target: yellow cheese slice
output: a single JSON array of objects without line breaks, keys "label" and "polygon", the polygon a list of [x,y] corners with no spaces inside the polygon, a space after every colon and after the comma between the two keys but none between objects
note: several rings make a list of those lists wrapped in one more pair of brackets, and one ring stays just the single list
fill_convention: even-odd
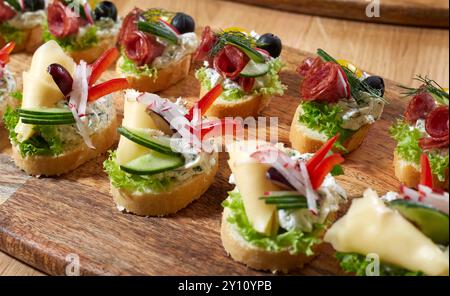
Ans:
[{"label": "yellow cheese slice", "polygon": [[23,97],[22,106],[23,108],[44,107],[54,107],[56,103],[63,99],[65,97],[54,82],[50,83],[42,78],[38,75],[34,73],[30,72],[23,72]]},{"label": "yellow cheese slice", "polygon": [[368,189],[362,198],[354,200],[347,214],[333,225],[325,235],[325,241],[331,243],[338,252],[353,252],[365,255],[371,254],[377,254],[382,262],[389,263],[413,271],[421,271],[429,275],[449,275],[449,257],[440,248],[397,212],[387,207],[377,195],[375,191]]},{"label": "yellow cheese slice", "polygon": [[[136,129],[140,128],[157,129],[157,127],[153,120],[151,116],[149,116],[146,110],[146,106],[140,103],[135,100],[129,99],[125,99],[124,110],[124,117],[122,125],[127,128]],[[123,165],[138,157],[149,153],[150,149],[148,149],[125,138],[126,137],[121,136],[116,154],[118,164]]]},{"label": "yellow cheese slice", "polygon": [[54,63],[57,63],[61,65],[73,76],[74,71],[76,65],[72,58],[66,54],[60,46],[53,40],[51,40],[39,47],[35,52],[32,59],[31,66],[29,71],[41,77],[41,79],[45,80],[50,84],[54,83],[52,77],[48,74],[47,70],[48,66]]},{"label": "yellow cheese slice", "polygon": [[267,179],[266,174],[270,166],[259,163],[250,157],[250,153],[254,151],[258,142],[248,141],[243,141],[227,147],[230,158],[228,162],[235,179],[236,185],[241,195],[247,216],[254,229],[259,232],[268,235],[275,234],[279,229],[277,217],[276,207],[272,205],[267,205],[260,197],[264,196],[264,193],[270,191],[281,191],[280,187],[275,185]]}]

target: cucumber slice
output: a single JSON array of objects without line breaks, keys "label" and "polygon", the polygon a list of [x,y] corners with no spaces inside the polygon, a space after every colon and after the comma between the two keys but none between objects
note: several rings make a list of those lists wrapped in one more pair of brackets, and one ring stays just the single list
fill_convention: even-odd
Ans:
[{"label": "cucumber slice", "polygon": [[139,21],[138,24],[138,28],[139,30],[159,37],[164,39],[173,44],[177,44],[178,42],[178,37],[173,31],[169,29],[163,24],[159,22],[149,22]]},{"label": "cucumber slice", "polygon": [[63,125],[74,124],[76,120],[72,117],[73,118],[41,118],[25,117],[21,117],[21,122],[26,124],[41,125]]},{"label": "cucumber slice", "polygon": [[63,108],[29,108],[23,109],[21,108],[17,110],[19,114],[24,117],[55,117],[60,118],[73,117],[73,115],[71,111],[67,109]]},{"label": "cucumber slice", "polygon": [[232,36],[229,36],[227,39],[228,43],[234,46],[235,46],[243,52],[252,60],[257,63],[264,63],[265,61],[265,57],[259,52],[255,49],[251,47],[239,40],[239,39]]},{"label": "cucumber slice", "polygon": [[252,60],[249,61],[249,62],[239,75],[239,76],[246,77],[259,77],[265,75],[269,70],[269,65],[265,63],[256,63]]},{"label": "cucumber slice", "polygon": [[138,131],[133,131],[123,127],[120,127],[118,130],[119,133],[131,141],[142,146],[164,154],[169,155],[179,156],[181,153],[175,152],[171,149],[169,141],[164,141],[150,136],[144,132]]},{"label": "cucumber slice", "polygon": [[151,151],[150,153],[137,158],[133,160],[125,165],[119,166],[122,170],[128,173],[138,175],[151,175],[175,169],[184,165],[185,162],[183,157],[179,155],[179,156],[163,154],[155,151]]},{"label": "cucumber slice", "polygon": [[438,244],[448,245],[449,241],[449,216],[446,214],[436,209],[426,205],[409,200],[397,199],[389,202],[389,206],[399,212],[405,218],[410,221],[424,233],[428,237]]}]

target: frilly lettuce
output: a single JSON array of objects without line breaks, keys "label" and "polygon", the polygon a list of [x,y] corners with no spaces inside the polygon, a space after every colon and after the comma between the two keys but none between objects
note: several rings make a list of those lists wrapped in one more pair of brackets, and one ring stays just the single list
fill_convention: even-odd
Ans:
[{"label": "frilly lettuce", "polygon": [[155,68],[146,65],[138,67],[138,66],[124,54],[122,54],[123,62],[120,67],[120,68],[124,73],[134,75],[142,75],[152,77],[155,79],[157,78],[158,70]]},{"label": "frilly lettuce", "polygon": [[[282,69],[283,65],[280,59],[276,58],[268,62],[269,67],[269,71],[266,75],[261,78],[264,79],[264,86],[261,88],[253,90],[253,92],[247,95],[255,96],[264,95],[268,96],[277,95],[282,96],[286,90],[286,86],[282,84],[279,75],[280,70]],[[242,89],[236,88],[232,88],[226,89],[225,87],[224,91],[220,97],[221,98],[228,101],[232,101],[242,99],[246,95]],[[206,72],[207,67],[202,67],[196,71],[195,76],[200,82],[202,89],[206,90],[210,90],[213,86],[211,85],[211,81]]]},{"label": "frilly lettuce", "polygon": [[293,230],[277,234],[278,235],[272,237],[259,233],[254,230],[247,217],[240,193],[236,192],[229,192],[229,196],[222,204],[224,208],[228,208],[231,213],[228,219],[229,223],[235,226],[244,239],[249,243],[255,246],[266,250],[275,252],[283,250],[287,248],[291,254],[297,254],[302,253],[309,256],[314,254],[313,251],[313,246],[321,242],[316,233],[321,231],[323,227],[322,225],[317,225],[315,230],[309,234],[298,230]]},{"label": "frilly lettuce", "polygon": [[340,114],[342,110],[338,105],[328,104],[322,104],[317,102],[310,101],[301,103],[302,109],[302,113],[299,117],[299,122],[311,129],[325,134],[329,139],[339,133],[340,137],[334,146],[344,151],[346,151],[342,144],[353,132],[342,127],[343,120]]},{"label": "frilly lettuce", "polygon": [[[367,267],[371,262],[370,260],[366,260],[366,256],[354,253],[341,253],[336,253],[336,257],[339,262],[342,269],[347,272],[354,274],[358,276],[365,276]],[[378,266],[380,267],[379,272],[379,276],[420,276],[424,275],[421,271],[409,271],[400,267],[392,265],[382,263]]]},{"label": "frilly lettuce", "polygon": [[[419,140],[423,136],[420,130],[416,128],[411,128],[409,124],[402,120],[398,120],[390,129],[390,136],[397,141],[396,151],[400,157],[406,161],[419,165],[420,161],[420,157],[423,152],[419,145]],[[427,153],[429,157],[432,172],[437,175],[437,176],[440,181],[444,181],[446,177],[446,171],[449,166],[449,155],[442,155],[437,151],[428,151]]]},{"label": "frilly lettuce", "polygon": [[168,177],[160,178],[162,177],[149,176],[145,176],[135,175],[124,172],[116,162],[116,152],[110,152],[110,156],[104,163],[104,168],[106,172],[109,176],[113,186],[117,188],[127,190],[131,192],[145,192],[151,190],[157,192],[161,192],[165,190],[171,183],[171,179]]},{"label": "frilly lettuce", "polygon": [[36,126],[34,127],[36,134],[27,140],[19,143],[17,140],[17,135],[15,131],[15,128],[19,121],[19,115],[17,111],[10,107],[8,107],[3,118],[5,125],[9,133],[9,137],[13,144],[17,144],[22,157],[31,156],[54,156],[62,154],[64,150],[63,148],[63,144],[57,133],[55,126]]},{"label": "frilly lettuce", "polygon": [[46,42],[51,40],[55,40],[65,51],[77,51],[87,49],[92,47],[96,45],[99,41],[97,34],[97,30],[98,30],[96,25],[91,25],[82,36],[69,36],[61,39],[57,38],[51,34],[48,28],[48,23],[44,27],[44,39]]}]

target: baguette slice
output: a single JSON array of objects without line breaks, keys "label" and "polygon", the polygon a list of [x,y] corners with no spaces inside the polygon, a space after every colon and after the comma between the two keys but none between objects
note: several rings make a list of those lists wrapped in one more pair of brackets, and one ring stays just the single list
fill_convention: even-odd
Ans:
[{"label": "baguette slice", "polygon": [[68,151],[61,155],[57,156],[28,156],[24,158],[22,156],[17,145],[12,144],[12,156],[17,166],[26,172],[27,174],[35,176],[58,176],[70,172],[85,163],[106,152],[117,140],[117,119],[115,113],[109,125],[95,134],[91,138],[92,142],[96,148],[92,149],[90,148],[83,142],[72,150]]},{"label": "baguette slice", "polygon": [[[417,188],[420,182],[420,166],[414,163],[406,161],[407,160],[402,159],[400,155],[394,150],[394,158],[393,162],[395,171],[395,175],[400,182],[406,186],[413,188]],[[449,190],[449,179],[448,168],[447,168],[445,181],[440,181],[436,175],[433,175],[433,187],[443,189]]]},{"label": "baguette slice", "polygon": [[[262,110],[268,106],[272,98],[271,96],[248,96],[242,99],[236,101],[232,101],[216,100],[206,113],[206,116],[221,118],[230,117],[239,117],[243,118],[250,117],[256,117]],[[202,97],[209,91],[202,88],[200,92],[200,97]]]},{"label": "baguette slice", "polygon": [[[21,52],[24,51],[28,53],[34,53],[38,47],[44,43],[43,36],[43,30],[42,26],[35,26],[35,27],[28,29],[23,30],[22,32],[24,33],[24,37],[22,42],[16,42],[15,47],[13,51],[13,53]],[[0,35],[0,48],[2,48],[6,43],[6,41]]]},{"label": "baguette slice", "polygon": [[175,63],[170,64],[166,67],[162,69],[158,69],[157,76],[156,78],[145,75],[131,75],[122,71],[121,66],[123,65],[124,61],[123,57],[119,58],[116,67],[116,71],[123,77],[127,78],[131,88],[137,90],[141,92],[148,92],[152,93],[162,91],[177,83],[188,76],[191,64],[191,55],[187,55]]},{"label": "baguette slice", "polygon": [[[228,219],[231,213],[229,209],[225,208],[222,216],[221,231],[221,235],[222,243],[227,253],[236,261],[245,264],[246,266],[256,270],[269,271],[273,273],[288,273],[292,271],[296,271],[302,269],[304,265],[312,261],[320,251],[323,245],[321,244],[315,245],[313,248],[314,255],[308,256],[301,253],[293,255],[287,249],[279,252],[274,252],[265,250],[252,245],[243,238],[238,231],[235,226],[229,223]],[[331,214],[326,221],[334,221],[336,216],[335,214]],[[324,235],[325,231],[318,236],[322,237]]]},{"label": "baguette slice", "polygon": [[122,207],[128,212],[143,216],[164,216],[175,213],[184,208],[188,205],[202,196],[213,182],[219,166],[218,156],[216,155],[215,165],[209,170],[197,175],[190,179],[181,183],[173,185],[169,191],[161,193],[133,193],[114,187],[111,183],[111,193],[115,202],[118,207]]},{"label": "baguette slice", "polygon": [[94,46],[90,48],[78,51],[71,51],[67,52],[74,60],[77,64],[78,63],[82,60],[89,64],[92,63],[106,51],[111,48],[116,47],[117,36],[110,36],[110,37],[102,39],[101,39],[99,43]]},{"label": "baguette slice", "polygon": [[[292,121],[289,138],[293,149],[297,150],[302,153],[311,153],[315,152],[321,148],[324,143],[328,140],[327,136],[319,132],[313,130],[300,123],[298,119],[300,115],[301,104],[297,109]],[[361,145],[369,131],[371,124],[368,124],[363,126],[349,137],[342,145],[347,149],[347,154],[357,149]],[[343,151],[338,151],[341,153]]]}]

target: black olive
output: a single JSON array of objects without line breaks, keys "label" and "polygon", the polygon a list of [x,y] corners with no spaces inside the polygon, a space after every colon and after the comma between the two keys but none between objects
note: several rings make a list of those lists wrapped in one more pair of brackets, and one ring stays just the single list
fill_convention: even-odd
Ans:
[{"label": "black olive", "polygon": [[270,55],[274,58],[276,58],[280,56],[282,49],[282,43],[279,37],[275,36],[275,35],[270,33],[266,33],[266,34],[260,36],[259,40],[258,38],[258,43],[260,43],[259,48],[263,49],[269,52]]},{"label": "black olive", "polygon": [[372,88],[380,91],[381,96],[384,96],[385,90],[385,86],[383,78],[379,76],[369,76],[363,81]]},{"label": "black olive", "polygon": [[113,21],[117,21],[118,12],[116,7],[115,4],[109,1],[101,1],[96,7],[94,11],[95,19],[95,20],[99,20],[102,18],[109,18],[113,20]]},{"label": "black olive", "polygon": [[187,33],[196,31],[195,30],[195,23],[194,19],[190,16],[186,14],[178,12],[174,17],[171,22],[171,23],[179,32],[181,34]]},{"label": "black olive", "polygon": [[25,7],[25,11],[30,12],[32,12],[45,9],[45,0],[26,0],[24,1]]}]

